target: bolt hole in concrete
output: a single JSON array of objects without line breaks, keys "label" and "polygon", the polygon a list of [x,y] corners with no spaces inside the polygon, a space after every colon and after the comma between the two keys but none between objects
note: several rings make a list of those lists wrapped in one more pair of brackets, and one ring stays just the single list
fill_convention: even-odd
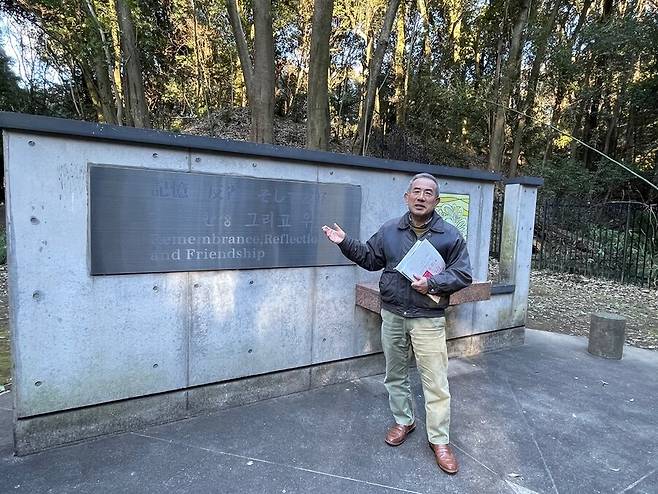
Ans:
[{"label": "bolt hole in concrete", "polygon": [[256,163],[252,163],[252,167],[256,168],[257,166],[257,164]]},{"label": "bolt hole in concrete", "polygon": [[156,363],[154,364],[153,365],[154,370],[156,368],[158,368],[158,364]]},{"label": "bolt hole in concrete", "polygon": [[39,300],[43,297],[42,296],[41,292],[37,291],[36,291],[32,294],[34,300]]},{"label": "bolt hole in concrete", "polygon": [[31,140],[29,142],[28,140],[28,145],[32,147],[35,146],[35,141]]},{"label": "bolt hole in concrete", "polygon": [[251,349],[249,349],[248,352],[250,354],[254,351]]},{"label": "bolt hole in concrete", "polygon": [[35,217],[31,217],[30,220],[30,222],[34,225],[36,225],[40,223],[39,219]]},{"label": "bolt hole in concrete", "polygon": [[253,279],[252,281],[251,279],[249,282],[250,285],[253,285],[254,283]]},{"label": "bolt hole in concrete", "polygon": [[36,387],[38,387],[42,385],[42,382],[40,381],[36,381],[35,384]]},{"label": "bolt hole in concrete", "polygon": [[326,337],[321,340],[324,342],[326,342]]},{"label": "bolt hole in concrete", "polygon": [[153,291],[157,292],[159,289],[157,285],[155,286],[153,286]]},{"label": "bolt hole in concrete", "polygon": [[200,157],[196,157],[195,160],[196,164],[197,163],[201,162],[201,158]]},{"label": "bolt hole in concrete", "polygon": [[158,153],[153,153],[152,156],[155,160],[156,159],[158,158]]},{"label": "bolt hole in concrete", "polygon": [[200,285],[197,283],[195,283],[194,286],[194,288],[199,288]]}]

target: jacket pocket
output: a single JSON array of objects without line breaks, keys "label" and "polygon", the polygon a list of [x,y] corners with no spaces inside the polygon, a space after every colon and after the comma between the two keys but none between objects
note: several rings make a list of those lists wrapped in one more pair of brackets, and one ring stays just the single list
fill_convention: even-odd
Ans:
[{"label": "jacket pocket", "polygon": [[442,309],[446,308],[449,304],[449,297],[441,297],[439,303],[436,303],[432,298],[425,294],[422,294],[414,290],[413,291],[412,298],[412,302],[414,306],[422,309]]},{"label": "jacket pocket", "polygon": [[379,288],[380,294],[382,301],[389,303],[394,303],[396,300],[396,294],[399,290],[395,287],[398,283],[399,274],[395,272],[385,270],[382,274],[380,278],[379,284]]}]

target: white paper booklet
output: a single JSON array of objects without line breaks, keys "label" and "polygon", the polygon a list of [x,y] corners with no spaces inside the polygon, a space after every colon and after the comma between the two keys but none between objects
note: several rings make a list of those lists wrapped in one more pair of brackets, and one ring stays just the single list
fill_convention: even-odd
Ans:
[{"label": "white paper booklet", "polygon": [[[428,240],[424,239],[416,242],[396,267],[395,269],[412,282],[415,281],[415,276],[428,278],[445,270],[446,265],[443,258],[440,254]],[[428,296],[438,303],[440,297],[434,295],[428,294]]]}]

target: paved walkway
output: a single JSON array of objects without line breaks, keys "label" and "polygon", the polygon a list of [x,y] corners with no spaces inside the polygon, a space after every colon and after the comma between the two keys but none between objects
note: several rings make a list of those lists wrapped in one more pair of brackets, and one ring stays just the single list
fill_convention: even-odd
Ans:
[{"label": "paved walkway", "polygon": [[[435,464],[422,426],[417,429],[402,446],[391,448],[382,441],[390,421],[382,375],[366,378],[142,430],[89,441],[20,458],[11,455],[11,394],[0,395],[0,492],[51,493],[345,493],[579,493],[658,493],[658,352],[626,347],[623,361],[610,361],[593,357],[586,352],[587,339],[529,330],[524,347],[450,361],[453,418],[452,437],[462,468],[456,476],[444,475]],[[418,377],[414,372],[414,392],[419,398],[421,393]],[[422,424],[425,414],[421,405],[417,415]]]}]

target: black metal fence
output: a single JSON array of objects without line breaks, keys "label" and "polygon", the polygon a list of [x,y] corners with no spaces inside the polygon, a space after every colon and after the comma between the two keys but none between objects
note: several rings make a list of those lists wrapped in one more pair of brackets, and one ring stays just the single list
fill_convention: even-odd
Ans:
[{"label": "black metal fence", "polygon": [[[606,278],[651,287],[658,287],[658,206],[634,202],[610,202],[598,204],[548,201],[542,201],[537,204],[532,259],[534,268]],[[502,222],[502,199],[494,203],[490,256],[498,258],[500,253],[500,234]]]},{"label": "black metal fence", "polygon": [[504,202],[503,198],[494,198],[490,244],[490,249],[489,256],[498,260],[500,259],[500,251],[502,230],[503,208]]}]

